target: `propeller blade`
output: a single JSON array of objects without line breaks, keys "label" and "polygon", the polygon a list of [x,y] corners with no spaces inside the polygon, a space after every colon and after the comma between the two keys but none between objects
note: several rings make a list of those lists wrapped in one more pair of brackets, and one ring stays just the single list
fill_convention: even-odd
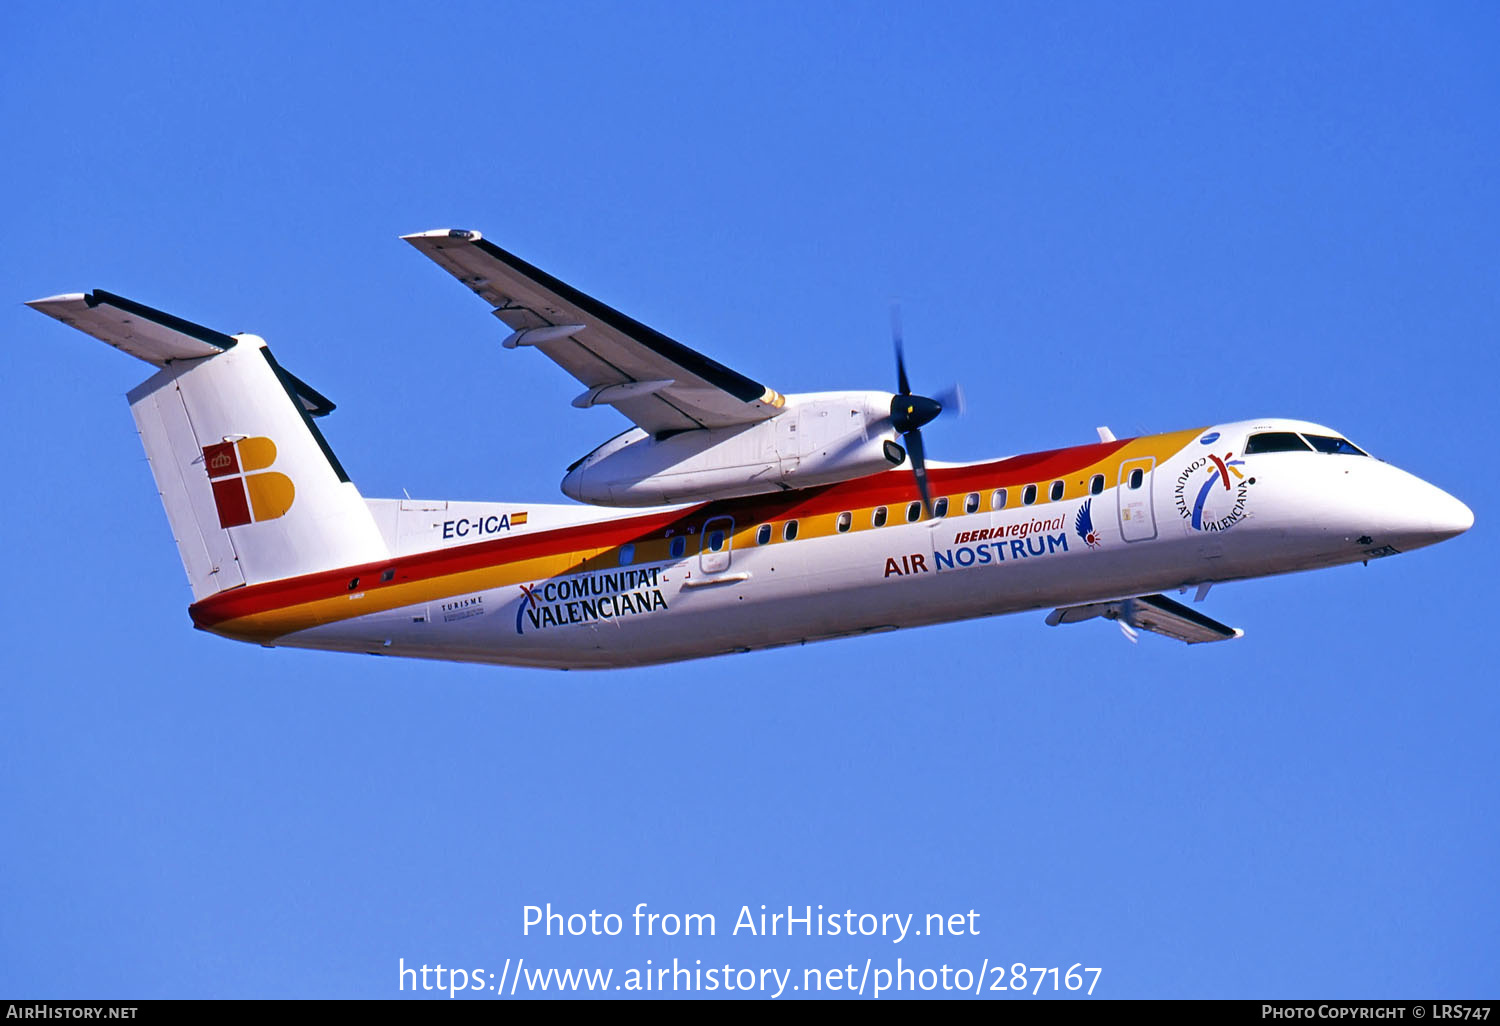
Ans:
[{"label": "propeller blade", "polygon": [[956,383],[945,389],[940,391],[931,398],[942,406],[942,416],[962,416],[966,410],[966,401],[964,393],[960,385]]},{"label": "propeller blade", "polygon": [[892,320],[892,335],[896,358],[898,374],[898,389],[900,394],[905,395],[911,391],[904,363],[903,333],[900,308],[899,303],[893,303],[891,312]]},{"label": "propeller blade", "polygon": [[920,431],[913,430],[906,433],[903,437],[912,466],[924,510],[929,520],[932,516],[932,507],[929,484],[925,462],[925,451]]}]

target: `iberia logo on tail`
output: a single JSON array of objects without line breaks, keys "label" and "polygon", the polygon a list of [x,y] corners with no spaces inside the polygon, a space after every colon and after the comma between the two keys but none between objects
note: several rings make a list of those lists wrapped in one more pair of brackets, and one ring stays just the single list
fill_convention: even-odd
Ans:
[{"label": "iberia logo on tail", "polygon": [[295,491],[292,481],[282,473],[265,471],[276,461],[276,444],[268,437],[249,437],[207,446],[202,451],[221,527],[226,528],[279,518],[285,514],[293,503]]}]

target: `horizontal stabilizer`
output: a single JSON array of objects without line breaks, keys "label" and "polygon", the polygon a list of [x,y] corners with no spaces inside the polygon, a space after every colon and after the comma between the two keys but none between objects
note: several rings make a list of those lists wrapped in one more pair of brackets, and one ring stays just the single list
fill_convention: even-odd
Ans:
[{"label": "horizontal stabilizer", "polygon": [[1118,621],[1130,627],[1153,632],[1192,644],[1232,640],[1243,636],[1243,631],[1223,624],[1160,594],[1154,594],[1121,600],[1058,608],[1048,615],[1046,622],[1052,626],[1100,617]]},{"label": "horizontal stabilizer", "polygon": [[[192,360],[215,356],[235,347],[239,336],[228,335],[104,290],[88,293],[64,294],[31,301],[27,305],[154,366],[162,368],[175,361]],[[283,369],[278,369],[304,409],[313,416],[322,416],[333,411],[335,404],[313,388]]]},{"label": "horizontal stabilizer", "polygon": [[236,345],[233,337],[102,290],[84,294],[67,294],[32,301],[26,304],[144,361],[161,367],[173,360],[194,359],[215,355]]}]

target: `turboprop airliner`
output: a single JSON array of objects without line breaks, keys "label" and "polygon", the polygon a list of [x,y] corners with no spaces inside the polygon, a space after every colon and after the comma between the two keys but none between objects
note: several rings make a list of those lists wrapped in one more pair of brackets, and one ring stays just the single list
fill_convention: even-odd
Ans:
[{"label": "turboprop airliner", "polygon": [[560,490],[577,503],[364,499],[317,427],[334,404],[283,367],[258,335],[228,335],[102,290],[40,299],[28,304],[157,368],[127,396],[193,592],[190,617],[200,630],[265,645],[564,669],[653,664],[1028,610],[1046,610],[1049,625],[1112,619],[1133,640],[1144,630],[1192,644],[1232,640],[1243,634],[1198,610],[1213,584],[1386,557],[1455,537],[1473,524],[1470,509],[1440,489],[1371,456],[1335,429],[1300,420],[1257,418],[1119,440],[1103,427],[1094,443],[976,463],[929,464],[920,430],[957,401],[912,391],[897,338],[897,390],[782,394],[626,316],[469,231],[442,229],[404,239],[460,281],[506,326],[503,349],[540,352],[581,382],[574,407],[611,406],[634,425],[567,467]]}]

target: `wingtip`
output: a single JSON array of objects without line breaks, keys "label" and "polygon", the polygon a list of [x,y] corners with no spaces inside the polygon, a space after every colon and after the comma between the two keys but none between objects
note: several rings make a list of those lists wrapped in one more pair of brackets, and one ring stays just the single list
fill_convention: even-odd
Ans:
[{"label": "wingtip", "polygon": [[66,293],[25,301],[24,305],[38,309],[48,305],[54,305],[64,303],[75,303],[85,300],[85,293]]},{"label": "wingtip", "polygon": [[414,245],[419,240],[439,238],[448,238],[465,241],[479,241],[483,235],[477,230],[442,228],[404,235],[400,237]]}]

